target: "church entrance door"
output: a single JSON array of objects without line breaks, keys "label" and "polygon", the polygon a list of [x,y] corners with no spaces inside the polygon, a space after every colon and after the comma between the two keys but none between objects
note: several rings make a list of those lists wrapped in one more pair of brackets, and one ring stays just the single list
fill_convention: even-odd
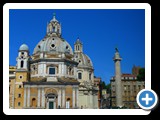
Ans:
[{"label": "church entrance door", "polygon": [[49,104],[49,109],[54,109],[54,102],[50,101]]}]

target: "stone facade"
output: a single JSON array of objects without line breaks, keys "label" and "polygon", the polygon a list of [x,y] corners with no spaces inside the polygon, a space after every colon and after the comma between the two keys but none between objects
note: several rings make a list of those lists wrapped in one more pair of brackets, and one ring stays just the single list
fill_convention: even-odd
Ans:
[{"label": "stone facade", "polygon": [[[145,82],[143,81],[138,81],[136,76],[131,74],[122,74],[121,77],[121,84],[122,92],[121,97],[122,95],[123,106],[125,106],[125,107],[133,109],[138,108],[137,102],[136,101],[136,97],[138,93],[140,90],[145,88]],[[116,94],[115,94],[116,92],[115,77],[112,77],[110,83],[111,81],[111,94],[112,106],[116,106]]]},{"label": "stone facade", "polygon": [[[10,108],[19,109],[31,109],[29,108],[36,109],[56,109],[60,108],[63,109],[67,109],[71,108],[71,109],[84,108],[89,108],[94,109],[98,108],[98,90],[99,92],[98,85],[94,85],[94,72],[93,65],[91,59],[87,55],[83,53],[83,46],[79,39],[75,42],[75,48],[74,53],[70,45],[66,40],[61,37],[61,27],[60,23],[56,19],[54,15],[49,24],[47,24],[47,29],[46,36],[38,43],[34,49],[33,53],[31,56],[28,46],[25,44],[21,45],[18,51],[17,61],[17,65],[15,67],[10,67],[10,78],[9,76],[10,82]],[[12,74],[13,68],[16,73]]]}]

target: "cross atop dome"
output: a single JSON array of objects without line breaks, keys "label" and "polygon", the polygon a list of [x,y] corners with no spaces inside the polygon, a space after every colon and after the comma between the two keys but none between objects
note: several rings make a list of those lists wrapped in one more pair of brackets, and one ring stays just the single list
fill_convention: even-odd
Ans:
[{"label": "cross atop dome", "polygon": [[56,13],[53,13],[53,20],[52,18],[51,23],[53,21],[54,22],[58,22],[58,20],[56,18]]}]

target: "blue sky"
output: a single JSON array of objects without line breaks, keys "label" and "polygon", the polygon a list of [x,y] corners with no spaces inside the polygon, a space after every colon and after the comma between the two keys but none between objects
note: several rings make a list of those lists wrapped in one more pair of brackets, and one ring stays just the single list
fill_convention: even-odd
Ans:
[{"label": "blue sky", "polygon": [[122,58],[121,65],[121,69],[122,73],[131,73],[132,68],[134,64],[138,66],[145,67],[145,10],[141,9],[140,10],[136,9],[130,9],[126,10],[120,9],[113,10],[115,9],[87,10],[72,10],[49,9],[43,10],[30,10],[28,9],[18,10],[10,10],[9,15],[9,20],[10,24],[9,29],[9,65],[16,65],[16,58],[18,55],[18,50],[22,43],[28,44],[31,56],[34,48],[41,39],[43,39],[46,34],[46,28],[47,24],[52,18],[54,13],[56,13],[56,18],[62,25],[62,37],[71,45],[73,50],[74,43],[78,36],[83,44],[83,49],[84,53],[88,55],[91,59],[93,63],[95,71],[95,76],[100,77],[108,84],[111,78],[114,74],[114,65],[113,58],[115,51],[115,47],[118,46],[119,51]]}]

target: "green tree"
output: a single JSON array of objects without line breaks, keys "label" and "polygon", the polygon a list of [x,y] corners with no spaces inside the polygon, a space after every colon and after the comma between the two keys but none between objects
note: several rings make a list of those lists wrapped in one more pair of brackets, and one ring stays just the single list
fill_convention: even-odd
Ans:
[{"label": "green tree", "polygon": [[107,93],[110,93],[111,84],[110,83],[106,85]]},{"label": "green tree", "polygon": [[106,89],[106,85],[104,81],[102,83],[102,89]]},{"label": "green tree", "polygon": [[141,81],[145,81],[145,68],[140,68],[139,70],[139,74],[137,76],[137,80]]}]

